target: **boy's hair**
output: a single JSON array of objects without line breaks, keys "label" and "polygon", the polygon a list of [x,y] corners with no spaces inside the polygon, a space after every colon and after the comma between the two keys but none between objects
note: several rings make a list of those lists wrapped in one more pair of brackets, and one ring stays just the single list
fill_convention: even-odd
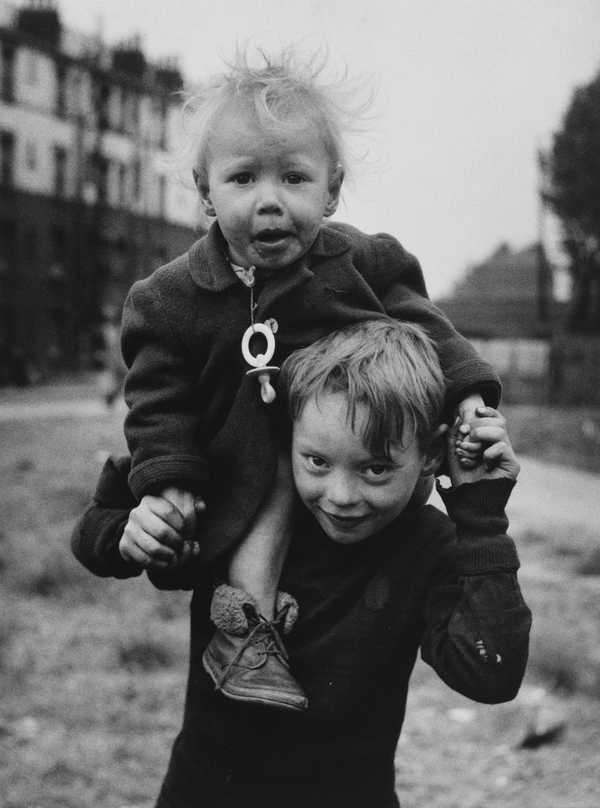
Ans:
[{"label": "boy's hair", "polygon": [[434,344],[420,327],[387,319],[376,319],[348,326],[321,339],[306,348],[295,351],[283,364],[279,382],[287,403],[292,422],[299,418],[307,402],[325,393],[343,393],[348,401],[347,418],[351,428],[355,429],[358,406],[365,405],[368,416],[361,438],[372,455],[388,457],[391,440],[408,446],[415,437],[421,450],[425,450],[440,421],[444,405],[445,381]]},{"label": "boy's hair", "polygon": [[210,77],[185,103],[183,109],[185,140],[180,157],[182,167],[191,162],[199,183],[207,184],[207,148],[210,135],[218,118],[232,103],[242,105],[254,116],[258,126],[268,132],[294,132],[303,124],[318,127],[331,162],[331,171],[347,169],[343,131],[350,129],[370,102],[370,98],[357,102],[357,92],[350,96],[350,88],[341,82],[327,83],[321,78],[327,62],[326,55],[316,54],[303,60],[289,47],[276,56],[271,56],[258,48],[262,63],[259,67],[250,66],[247,52],[238,49],[227,71]]}]

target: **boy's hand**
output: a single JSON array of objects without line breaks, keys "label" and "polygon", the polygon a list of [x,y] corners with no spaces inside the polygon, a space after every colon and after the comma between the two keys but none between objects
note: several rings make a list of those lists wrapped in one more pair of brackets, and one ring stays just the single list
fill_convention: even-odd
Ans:
[{"label": "boy's hand", "polygon": [[[145,568],[164,569],[183,566],[198,555],[199,543],[189,539],[195,526],[195,513],[205,510],[204,503],[186,492],[177,491],[177,496],[174,489],[168,489],[161,497],[147,496],[143,497],[139,505],[131,511],[119,544],[119,552],[125,560]],[[185,509],[185,514],[173,503],[174,498]],[[189,509],[190,500],[194,509],[194,516],[190,515]],[[178,494],[187,494],[179,499]]]},{"label": "boy's hand", "polygon": [[180,531],[184,539],[193,539],[196,529],[196,516],[205,509],[203,501],[195,497],[191,492],[172,486],[162,491],[161,497],[174,506],[179,512],[183,520]]},{"label": "boy's hand", "polygon": [[459,420],[458,424],[457,439],[452,450],[456,452],[460,465],[466,469],[473,469],[480,464],[482,457],[482,444],[473,437],[472,426],[477,416],[476,414],[478,409],[485,406],[482,397],[478,394],[474,394],[462,400],[457,406],[455,415]]},{"label": "boy's hand", "polygon": [[490,407],[481,406],[476,409],[476,417],[471,426],[470,435],[471,441],[487,445],[478,464],[470,468],[465,468],[456,451],[457,443],[461,441],[460,430],[460,420],[458,416],[448,434],[448,464],[452,483],[454,487],[464,483],[474,482],[483,479],[496,479],[503,478],[516,479],[521,470],[509,440],[504,417],[496,410]]}]

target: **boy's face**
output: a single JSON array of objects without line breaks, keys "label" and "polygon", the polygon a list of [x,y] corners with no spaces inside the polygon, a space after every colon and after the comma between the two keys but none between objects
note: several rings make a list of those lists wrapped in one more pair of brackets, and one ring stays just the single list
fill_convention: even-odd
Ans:
[{"label": "boy's face", "polygon": [[199,189],[207,210],[216,217],[229,247],[230,257],[233,263],[246,267],[253,265],[260,269],[277,270],[290,265],[307,252],[315,240],[324,216],[331,215],[336,209],[342,176],[331,177],[330,160],[319,133],[307,128],[279,134],[265,132],[258,126],[249,112],[232,109],[224,112],[211,135],[207,151],[207,169],[208,187]]},{"label": "boy's face", "polygon": [[404,510],[421,475],[432,470],[433,464],[418,447],[416,440],[404,447],[397,443],[391,443],[389,458],[373,456],[360,437],[367,417],[366,407],[358,405],[354,432],[347,420],[347,397],[340,393],[323,393],[318,400],[309,399],[300,416],[293,425],[292,464],[295,483],[300,497],[330,539],[341,544],[352,544],[362,541],[387,526]]}]

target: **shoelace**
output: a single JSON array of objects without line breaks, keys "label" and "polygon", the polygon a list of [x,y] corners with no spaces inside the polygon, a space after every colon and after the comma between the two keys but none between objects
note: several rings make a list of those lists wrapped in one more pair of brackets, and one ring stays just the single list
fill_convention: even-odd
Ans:
[{"label": "shoelace", "polygon": [[264,646],[261,650],[266,656],[271,654],[280,657],[283,664],[287,667],[288,661],[288,654],[279,636],[277,629],[284,620],[288,609],[287,605],[273,622],[260,618],[256,625],[251,630],[238,651],[226,667],[219,678],[215,686],[218,691],[229,675],[231,671],[238,662],[247,648],[254,644],[254,636],[261,631],[265,631],[264,640]]}]

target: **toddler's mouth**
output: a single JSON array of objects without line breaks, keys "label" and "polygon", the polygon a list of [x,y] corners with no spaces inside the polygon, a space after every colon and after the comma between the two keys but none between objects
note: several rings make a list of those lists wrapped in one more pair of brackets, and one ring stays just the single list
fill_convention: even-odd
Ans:
[{"label": "toddler's mouth", "polygon": [[253,238],[253,241],[265,244],[275,244],[282,241],[293,234],[289,231],[278,229],[264,229],[255,234]]}]

